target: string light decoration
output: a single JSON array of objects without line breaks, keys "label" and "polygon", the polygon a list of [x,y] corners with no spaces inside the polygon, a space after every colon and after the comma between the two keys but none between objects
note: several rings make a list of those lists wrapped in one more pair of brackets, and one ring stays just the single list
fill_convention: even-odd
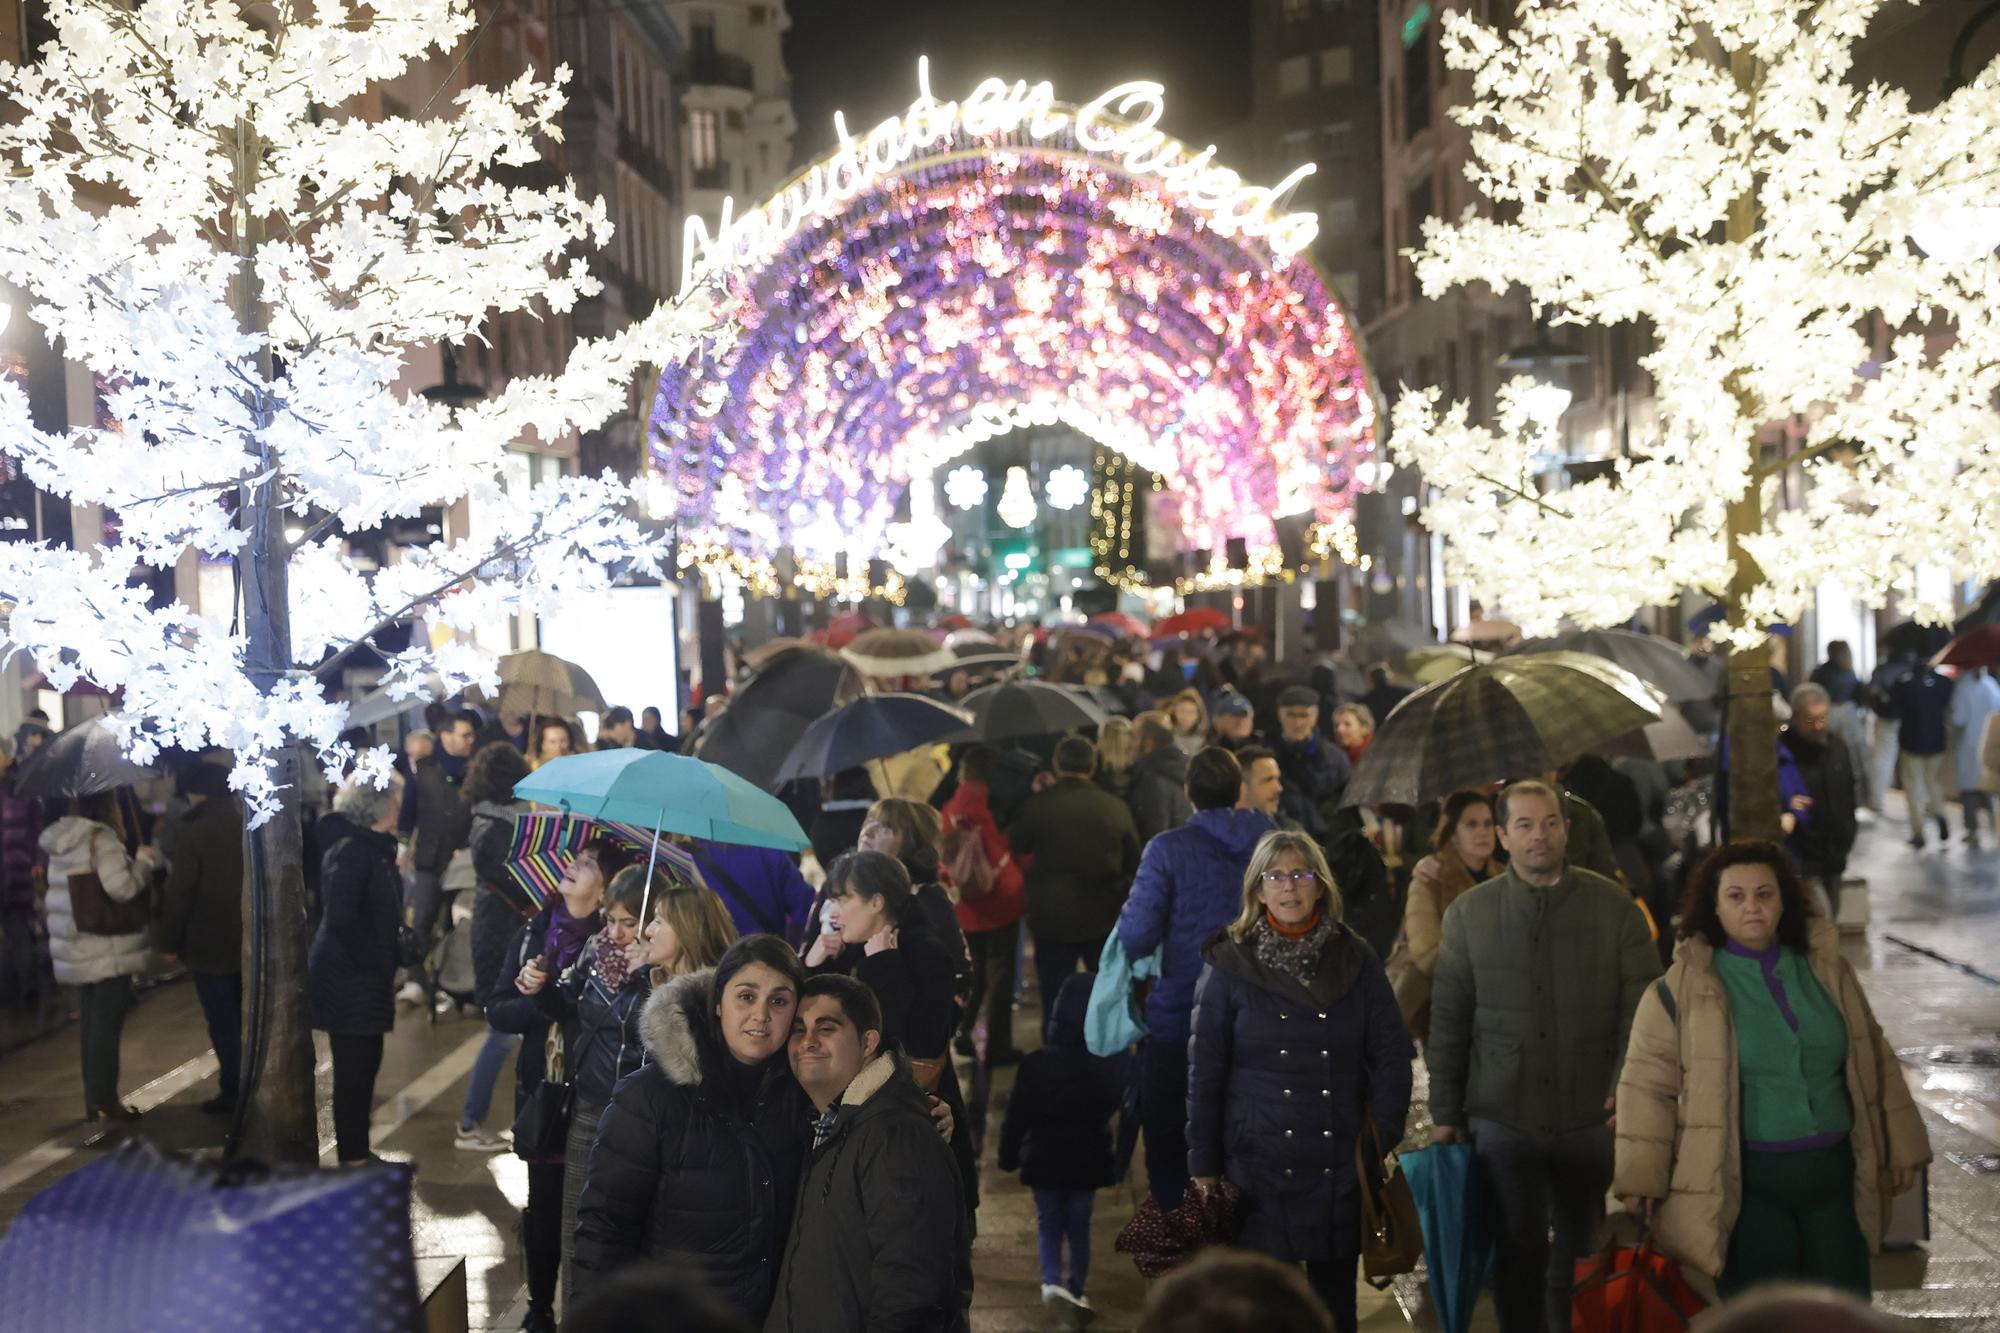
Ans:
[{"label": "string light decoration", "polygon": [[1076,508],[1087,499],[1090,489],[1089,479],[1080,468],[1066,463],[1053,469],[1045,480],[1044,497],[1052,509],[1065,510]]},{"label": "string light decoration", "polygon": [[988,483],[985,475],[979,468],[964,464],[947,474],[944,487],[947,500],[958,510],[969,510],[983,503],[988,490]]},{"label": "string light decoration", "polygon": [[1004,523],[1013,528],[1026,528],[1035,520],[1037,509],[1025,467],[1014,466],[1007,469],[1001,496],[996,506],[996,513]]},{"label": "string light decoration", "polygon": [[694,273],[725,288],[740,337],[662,375],[652,411],[653,463],[682,536],[768,560],[787,547],[804,559],[882,550],[908,481],[1022,422],[1060,422],[1163,478],[1182,548],[1217,550],[1239,537],[1253,553],[1277,547],[1270,515],[1301,512],[1333,524],[1350,513],[1354,465],[1374,456],[1377,421],[1371,385],[1347,317],[1300,249],[1312,237],[1312,215],[1286,212],[1289,187],[1254,188],[1155,129],[1161,111],[1158,85],[1126,85],[1079,109],[1056,103],[1045,85],[986,83],[961,103],[935,103],[926,90],[909,114],[844,145],[778,193],[687,251]]}]

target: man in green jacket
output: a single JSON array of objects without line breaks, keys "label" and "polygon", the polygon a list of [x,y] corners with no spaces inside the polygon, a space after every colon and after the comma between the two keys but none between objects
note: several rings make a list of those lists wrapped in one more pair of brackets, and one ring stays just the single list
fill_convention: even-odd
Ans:
[{"label": "man in green jacket", "polygon": [[1498,1251],[1494,1268],[1495,1305],[1503,1333],[1562,1333],[1569,1328],[1573,1263],[1594,1249],[1613,1168],[1614,1141],[1609,1115],[1634,1012],[1661,968],[1642,913],[1620,885],[1566,862],[1570,827],[1560,792],[1544,782],[1511,784],[1500,796],[1500,839],[1512,858],[1508,872],[1465,893],[1445,912],[1427,1050],[1435,1142],[1472,1140],[1485,1174]]},{"label": "man in green jacket", "polygon": [[1007,833],[1014,856],[1023,864],[1028,926],[1034,946],[1037,981],[1045,1016],[1051,1009],[1064,979],[1081,965],[1084,971],[1095,971],[1106,940],[1117,921],[1140,861],[1141,843],[1128,806],[1092,781],[1097,756],[1092,742],[1080,737],[1066,737],[1057,745],[1052,762],[1054,782],[1027,799]]}]

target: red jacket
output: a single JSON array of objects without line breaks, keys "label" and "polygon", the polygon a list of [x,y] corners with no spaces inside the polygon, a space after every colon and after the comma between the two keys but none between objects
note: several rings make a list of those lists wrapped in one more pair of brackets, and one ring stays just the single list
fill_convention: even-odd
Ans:
[{"label": "red jacket", "polygon": [[[955,911],[961,928],[967,932],[998,930],[1019,920],[1025,913],[1024,879],[1021,866],[1012,856],[1008,841],[998,827],[989,807],[986,784],[975,781],[962,781],[941,812],[947,829],[963,826],[979,828],[983,849],[989,861],[999,868],[992,890],[981,898],[957,901]],[[949,884],[948,869],[940,868]]]}]

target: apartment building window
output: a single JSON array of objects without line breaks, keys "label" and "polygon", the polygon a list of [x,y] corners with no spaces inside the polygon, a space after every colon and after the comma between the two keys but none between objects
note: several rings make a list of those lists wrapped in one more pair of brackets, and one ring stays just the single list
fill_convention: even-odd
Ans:
[{"label": "apartment building window", "polygon": [[1353,196],[1339,196],[1325,200],[1318,209],[1322,233],[1328,235],[1338,235],[1351,232],[1358,222],[1358,202]]},{"label": "apartment building window", "polygon": [[1333,47],[1321,51],[1318,56],[1320,83],[1322,87],[1343,87],[1352,83],[1354,74],[1352,49],[1348,47]]},{"label": "apartment building window", "polygon": [[1319,149],[1320,160],[1329,163],[1340,162],[1354,156],[1354,125],[1347,120],[1324,124],[1319,131],[1320,144]]},{"label": "apartment building window", "polygon": [[1404,26],[1403,93],[1403,134],[1405,139],[1413,137],[1431,125],[1432,82],[1431,71],[1433,41],[1428,6],[1421,7]]},{"label": "apartment building window", "polygon": [[698,109],[689,112],[690,150],[690,165],[697,171],[713,170],[719,159],[719,123],[717,113],[712,110]]},{"label": "apartment building window", "polygon": [[1277,68],[1277,90],[1280,96],[1291,96],[1308,92],[1311,87],[1312,58],[1308,55],[1298,55],[1279,60]]},{"label": "apartment building window", "polygon": [[1314,136],[1311,130],[1295,130],[1285,132],[1280,139],[1282,162],[1288,166],[1295,165],[1313,160],[1314,146]]},{"label": "apartment building window", "polygon": [[698,58],[714,56],[717,52],[715,21],[713,15],[698,13],[692,17],[690,25],[690,42],[693,55]]}]

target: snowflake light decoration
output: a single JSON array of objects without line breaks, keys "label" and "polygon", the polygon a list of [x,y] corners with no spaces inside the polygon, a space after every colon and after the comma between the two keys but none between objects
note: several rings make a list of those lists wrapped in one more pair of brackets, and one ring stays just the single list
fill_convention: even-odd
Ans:
[{"label": "snowflake light decoration", "polygon": [[988,490],[988,483],[985,474],[978,468],[968,464],[954,469],[946,476],[944,489],[946,498],[955,508],[962,511],[974,508],[983,503]]},{"label": "snowflake light decoration", "polygon": [[1047,503],[1054,509],[1067,510],[1075,508],[1087,499],[1089,492],[1089,478],[1078,466],[1064,464],[1052,470],[1045,481],[1044,496]]},{"label": "snowflake light decoration", "polygon": [[998,516],[1011,527],[1026,528],[1034,521],[1037,511],[1026,468],[1016,466],[1008,468],[1000,499],[996,507]]}]

